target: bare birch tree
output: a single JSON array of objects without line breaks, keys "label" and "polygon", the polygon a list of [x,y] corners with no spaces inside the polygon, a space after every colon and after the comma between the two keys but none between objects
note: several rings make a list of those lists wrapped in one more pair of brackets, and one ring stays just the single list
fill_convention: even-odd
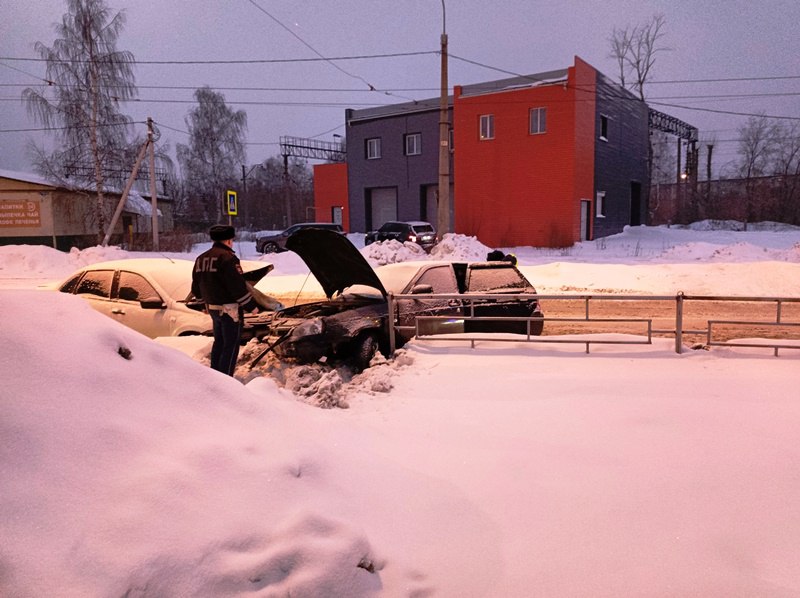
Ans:
[{"label": "bare birch tree", "polygon": [[226,104],[223,95],[206,86],[195,91],[198,106],[192,109],[185,120],[190,136],[189,145],[177,144],[177,155],[186,185],[187,197],[187,219],[196,224],[214,222],[219,222],[222,215],[222,200],[225,189],[238,181],[239,171],[246,158],[244,137],[247,126],[247,114],[243,110],[235,111]]},{"label": "bare birch tree", "polygon": [[34,48],[46,62],[46,77],[48,84],[42,87],[25,89],[22,95],[30,115],[46,126],[55,130],[59,140],[55,152],[38,151],[38,167],[41,173],[63,183],[68,178],[76,183],[93,183],[96,193],[96,222],[99,240],[103,238],[106,224],[104,195],[106,188],[107,171],[121,170],[131,119],[120,112],[119,103],[136,96],[135,78],[133,73],[134,57],[130,52],[117,50],[117,41],[125,23],[124,12],[112,13],[103,0],[67,0],[67,12],[55,27],[57,37],[51,48],[38,41]]},{"label": "bare birch tree", "polygon": [[622,86],[636,93],[640,99],[645,100],[645,85],[650,79],[655,62],[657,53],[669,50],[660,44],[665,34],[664,28],[666,22],[664,14],[656,14],[649,22],[620,29],[615,28],[610,39],[611,49],[611,57],[617,61],[619,79]]},{"label": "bare birch tree", "polygon": [[[763,116],[750,117],[745,125],[739,128],[738,159],[735,166],[739,176],[744,180],[748,220],[766,216],[795,224],[800,218],[800,128],[795,124],[788,125]],[[764,177],[775,177],[772,184],[767,191],[759,180]]]}]

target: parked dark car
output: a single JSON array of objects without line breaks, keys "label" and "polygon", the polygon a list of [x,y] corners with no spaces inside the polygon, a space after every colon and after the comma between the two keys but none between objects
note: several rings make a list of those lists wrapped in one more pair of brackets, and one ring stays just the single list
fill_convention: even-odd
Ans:
[{"label": "parked dark car", "polygon": [[277,234],[258,237],[256,241],[256,250],[260,253],[274,253],[286,251],[286,240],[295,232],[302,229],[313,228],[333,230],[344,235],[343,227],[337,223],[328,223],[314,222],[312,223],[298,223],[291,226]]},{"label": "parked dark car", "polygon": [[404,222],[398,221],[390,221],[383,224],[378,230],[368,232],[365,236],[365,246],[378,241],[395,240],[402,242],[415,242],[428,252],[436,245],[437,241],[435,228],[429,222],[415,221]]},{"label": "parked dark car", "polygon": [[[378,350],[388,356],[389,350],[388,292],[419,295],[419,299],[397,299],[397,310],[392,319],[396,332],[396,346],[401,346],[415,334],[415,318],[422,315],[453,316],[435,321],[427,321],[425,334],[469,332],[500,332],[527,333],[528,321],[480,321],[464,319],[464,315],[530,317],[538,318],[529,324],[532,335],[542,334],[543,322],[536,291],[514,264],[507,262],[441,262],[427,261],[398,263],[373,269],[348,239],[331,231],[307,229],[293,234],[287,242],[287,248],[297,253],[305,262],[324,290],[327,300],[285,308],[274,313],[266,339],[279,357],[308,363],[324,359],[349,361],[359,370],[366,368]],[[474,307],[469,307],[469,293],[492,293],[497,297],[474,300]],[[505,299],[503,294],[530,294],[530,299]],[[461,294],[465,299],[435,298],[433,294]]]}]

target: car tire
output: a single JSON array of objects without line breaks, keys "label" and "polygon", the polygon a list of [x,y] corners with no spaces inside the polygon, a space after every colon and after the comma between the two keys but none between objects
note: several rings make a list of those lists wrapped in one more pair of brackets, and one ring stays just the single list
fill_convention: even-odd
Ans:
[{"label": "car tire", "polygon": [[542,334],[544,325],[544,315],[541,311],[537,311],[531,314],[531,318],[538,318],[535,320],[531,321],[530,328],[531,334],[535,336],[539,336]]},{"label": "car tire", "polygon": [[262,248],[262,252],[263,254],[272,253],[276,253],[280,250],[277,244],[273,242],[269,242],[264,244]]},{"label": "car tire", "polygon": [[367,332],[361,334],[354,342],[353,347],[353,351],[351,359],[353,367],[359,372],[369,367],[371,361],[379,349],[379,341],[376,332]]}]

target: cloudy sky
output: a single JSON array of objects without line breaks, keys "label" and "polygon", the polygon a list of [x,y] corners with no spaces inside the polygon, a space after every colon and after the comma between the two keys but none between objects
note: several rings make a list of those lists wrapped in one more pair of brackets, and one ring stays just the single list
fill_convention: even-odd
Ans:
[{"label": "cloudy sky", "polygon": [[[439,94],[439,42],[443,24],[443,0],[293,0],[108,0],[109,6],[126,12],[127,23],[118,46],[135,54],[139,99],[122,107],[136,122],[152,117],[171,146],[187,142],[185,116],[193,105],[193,89],[206,84],[222,92],[230,104],[248,113],[248,163],[253,164],[279,153],[278,137],[286,135],[332,140],[334,134],[344,135],[344,109],[433,97]],[[532,0],[502,0],[492,3],[475,0],[445,0],[450,57],[449,84],[466,84],[568,67],[576,54],[610,77],[616,77],[616,67],[609,55],[609,38],[613,29],[648,21],[658,12],[666,17],[665,51],[657,56],[653,83],[647,91],[650,105],[699,127],[702,140],[715,140],[715,171],[735,158],[737,130],[751,114],[789,117],[800,123],[800,37],[795,28],[800,19],[800,3],[795,0],[630,0],[539,2]],[[41,133],[16,130],[41,126],[28,119],[19,98],[23,87],[41,84],[45,71],[42,62],[17,60],[37,57],[32,46],[38,41],[52,45],[54,25],[66,10],[66,0],[0,0],[0,169],[31,170],[24,148],[29,139],[41,139]],[[319,56],[348,60],[322,61]]]}]

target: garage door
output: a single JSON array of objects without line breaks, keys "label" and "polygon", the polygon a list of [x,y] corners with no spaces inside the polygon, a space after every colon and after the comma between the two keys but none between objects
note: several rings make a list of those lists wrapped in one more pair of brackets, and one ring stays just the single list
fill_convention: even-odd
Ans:
[{"label": "garage door", "polygon": [[370,190],[371,216],[371,229],[377,229],[382,224],[387,221],[397,220],[397,189],[393,187],[387,188],[375,188]]}]

